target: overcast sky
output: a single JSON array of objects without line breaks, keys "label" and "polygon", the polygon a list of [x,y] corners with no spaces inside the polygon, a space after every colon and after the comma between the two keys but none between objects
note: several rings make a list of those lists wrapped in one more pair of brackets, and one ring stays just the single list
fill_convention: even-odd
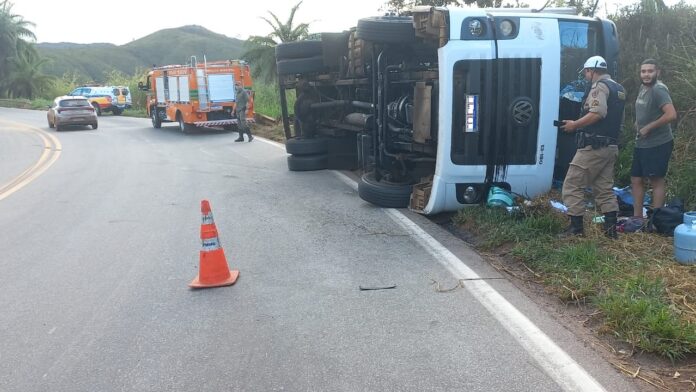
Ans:
[{"label": "overcast sky", "polygon": [[[283,23],[287,20],[291,8],[297,0],[202,0],[165,2],[156,0],[113,0],[109,1],[79,0],[10,0],[14,5],[12,12],[35,24],[34,30],[38,42],[59,42],[90,43],[103,42],[121,45],[143,37],[161,29],[178,27],[186,25],[200,25],[214,32],[235,38],[246,39],[250,35],[267,35],[271,29],[260,17],[268,17],[268,11],[274,12]],[[294,23],[309,22],[311,32],[336,32],[355,26],[359,18],[383,14],[379,9],[386,0],[304,0],[295,16]],[[600,10],[608,6],[612,12],[615,7],[616,1],[600,0]],[[533,6],[542,6],[545,0],[526,0]],[[619,0],[623,3],[631,0]]]}]

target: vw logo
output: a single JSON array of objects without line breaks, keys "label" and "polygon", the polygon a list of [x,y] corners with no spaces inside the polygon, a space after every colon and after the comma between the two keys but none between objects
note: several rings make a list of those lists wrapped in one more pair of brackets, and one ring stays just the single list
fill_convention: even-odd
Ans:
[{"label": "vw logo", "polygon": [[519,98],[512,102],[510,113],[512,119],[517,125],[522,126],[526,126],[531,122],[534,115],[534,108],[532,102],[527,98]]}]

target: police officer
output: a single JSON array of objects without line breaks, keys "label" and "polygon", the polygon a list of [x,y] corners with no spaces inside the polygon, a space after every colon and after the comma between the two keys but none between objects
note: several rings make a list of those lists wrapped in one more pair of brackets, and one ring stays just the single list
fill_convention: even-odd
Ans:
[{"label": "police officer", "polygon": [[617,141],[622,123],[625,103],[625,92],[622,86],[609,77],[606,60],[600,56],[591,56],[585,63],[583,69],[585,79],[591,83],[591,88],[584,98],[581,117],[577,120],[564,120],[561,129],[567,133],[576,132],[577,151],[569,167],[562,189],[563,202],[567,206],[570,224],[562,236],[583,235],[584,191],[586,187],[591,186],[595,197],[596,204],[604,214],[604,231],[606,236],[612,239],[617,239],[616,227],[618,204],[612,189],[614,180],[614,165],[618,155]]},{"label": "police officer", "polygon": [[238,121],[238,129],[239,135],[235,142],[244,142],[244,133],[247,133],[248,137],[248,142],[251,142],[253,139],[250,129],[249,125],[247,124],[246,117],[247,104],[249,99],[248,94],[245,90],[240,82],[235,82],[236,98],[236,102],[235,111]]}]

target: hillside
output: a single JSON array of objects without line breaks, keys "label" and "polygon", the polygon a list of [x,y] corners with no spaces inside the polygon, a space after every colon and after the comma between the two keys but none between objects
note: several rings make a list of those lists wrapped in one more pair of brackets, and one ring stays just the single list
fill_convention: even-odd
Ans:
[{"label": "hillside", "polygon": [[154,64],[161,65],[186,63],[193,54],[201,61],[205,55],[208,60],[216,60],[236,58],[242,53],[244,41],[212,32],[200,26],[191,25],[177,28],[161,30],[149,35],[121,46],[105,43],[85,44],[63,43],[39,43],[36,48],[42,56],[51,59],[51,63],[43,70],[47,74],[61,76],[68,72],[73,72],[98,82],[103,80],[104,71],[117,70],[131,76],[138,68],[149,68]]}]

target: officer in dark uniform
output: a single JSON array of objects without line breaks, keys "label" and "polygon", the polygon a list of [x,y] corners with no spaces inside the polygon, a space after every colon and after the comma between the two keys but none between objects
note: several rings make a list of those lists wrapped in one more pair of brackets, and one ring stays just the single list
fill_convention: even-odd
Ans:
[{"label": "officer in dark uniform", "polygon": [[236,98],[236,102],[235,111],[238,121],[238,129],[239,135],[235,142],[244,142],[244,133],[247,133],[248,137],[248,142],[252,142],[253,138],[251,133],[250,128],[246,120],[246,113],[248,101],[249,98],[247,93],[240,82],[235,82]]},{"label": "officer in dark uniform", "polygon": [[570,164],[562,189],[563,202],[567,207],[571,225],[564,231],[563,236],[584,234],[583,215],[585,209],[584,190],[587,186],[592,188],[596,203],[604,215],[604,231],[607,237],[614,239],[618,238],[615,227],[617,221],[618,203],[612,189],[614,182],[614,165],[618,155],[618,138],[623,119],[625,100],[625,89],[609,77],[607,70],[607,62],[600,56],[592,56],[585,62],[583,70],[586,80],[592,83],[591,88],[584,98],[581,118],[577,120],[564,120],[561,129],[566,132],[576,132],[577,148],[576,154]]}]

